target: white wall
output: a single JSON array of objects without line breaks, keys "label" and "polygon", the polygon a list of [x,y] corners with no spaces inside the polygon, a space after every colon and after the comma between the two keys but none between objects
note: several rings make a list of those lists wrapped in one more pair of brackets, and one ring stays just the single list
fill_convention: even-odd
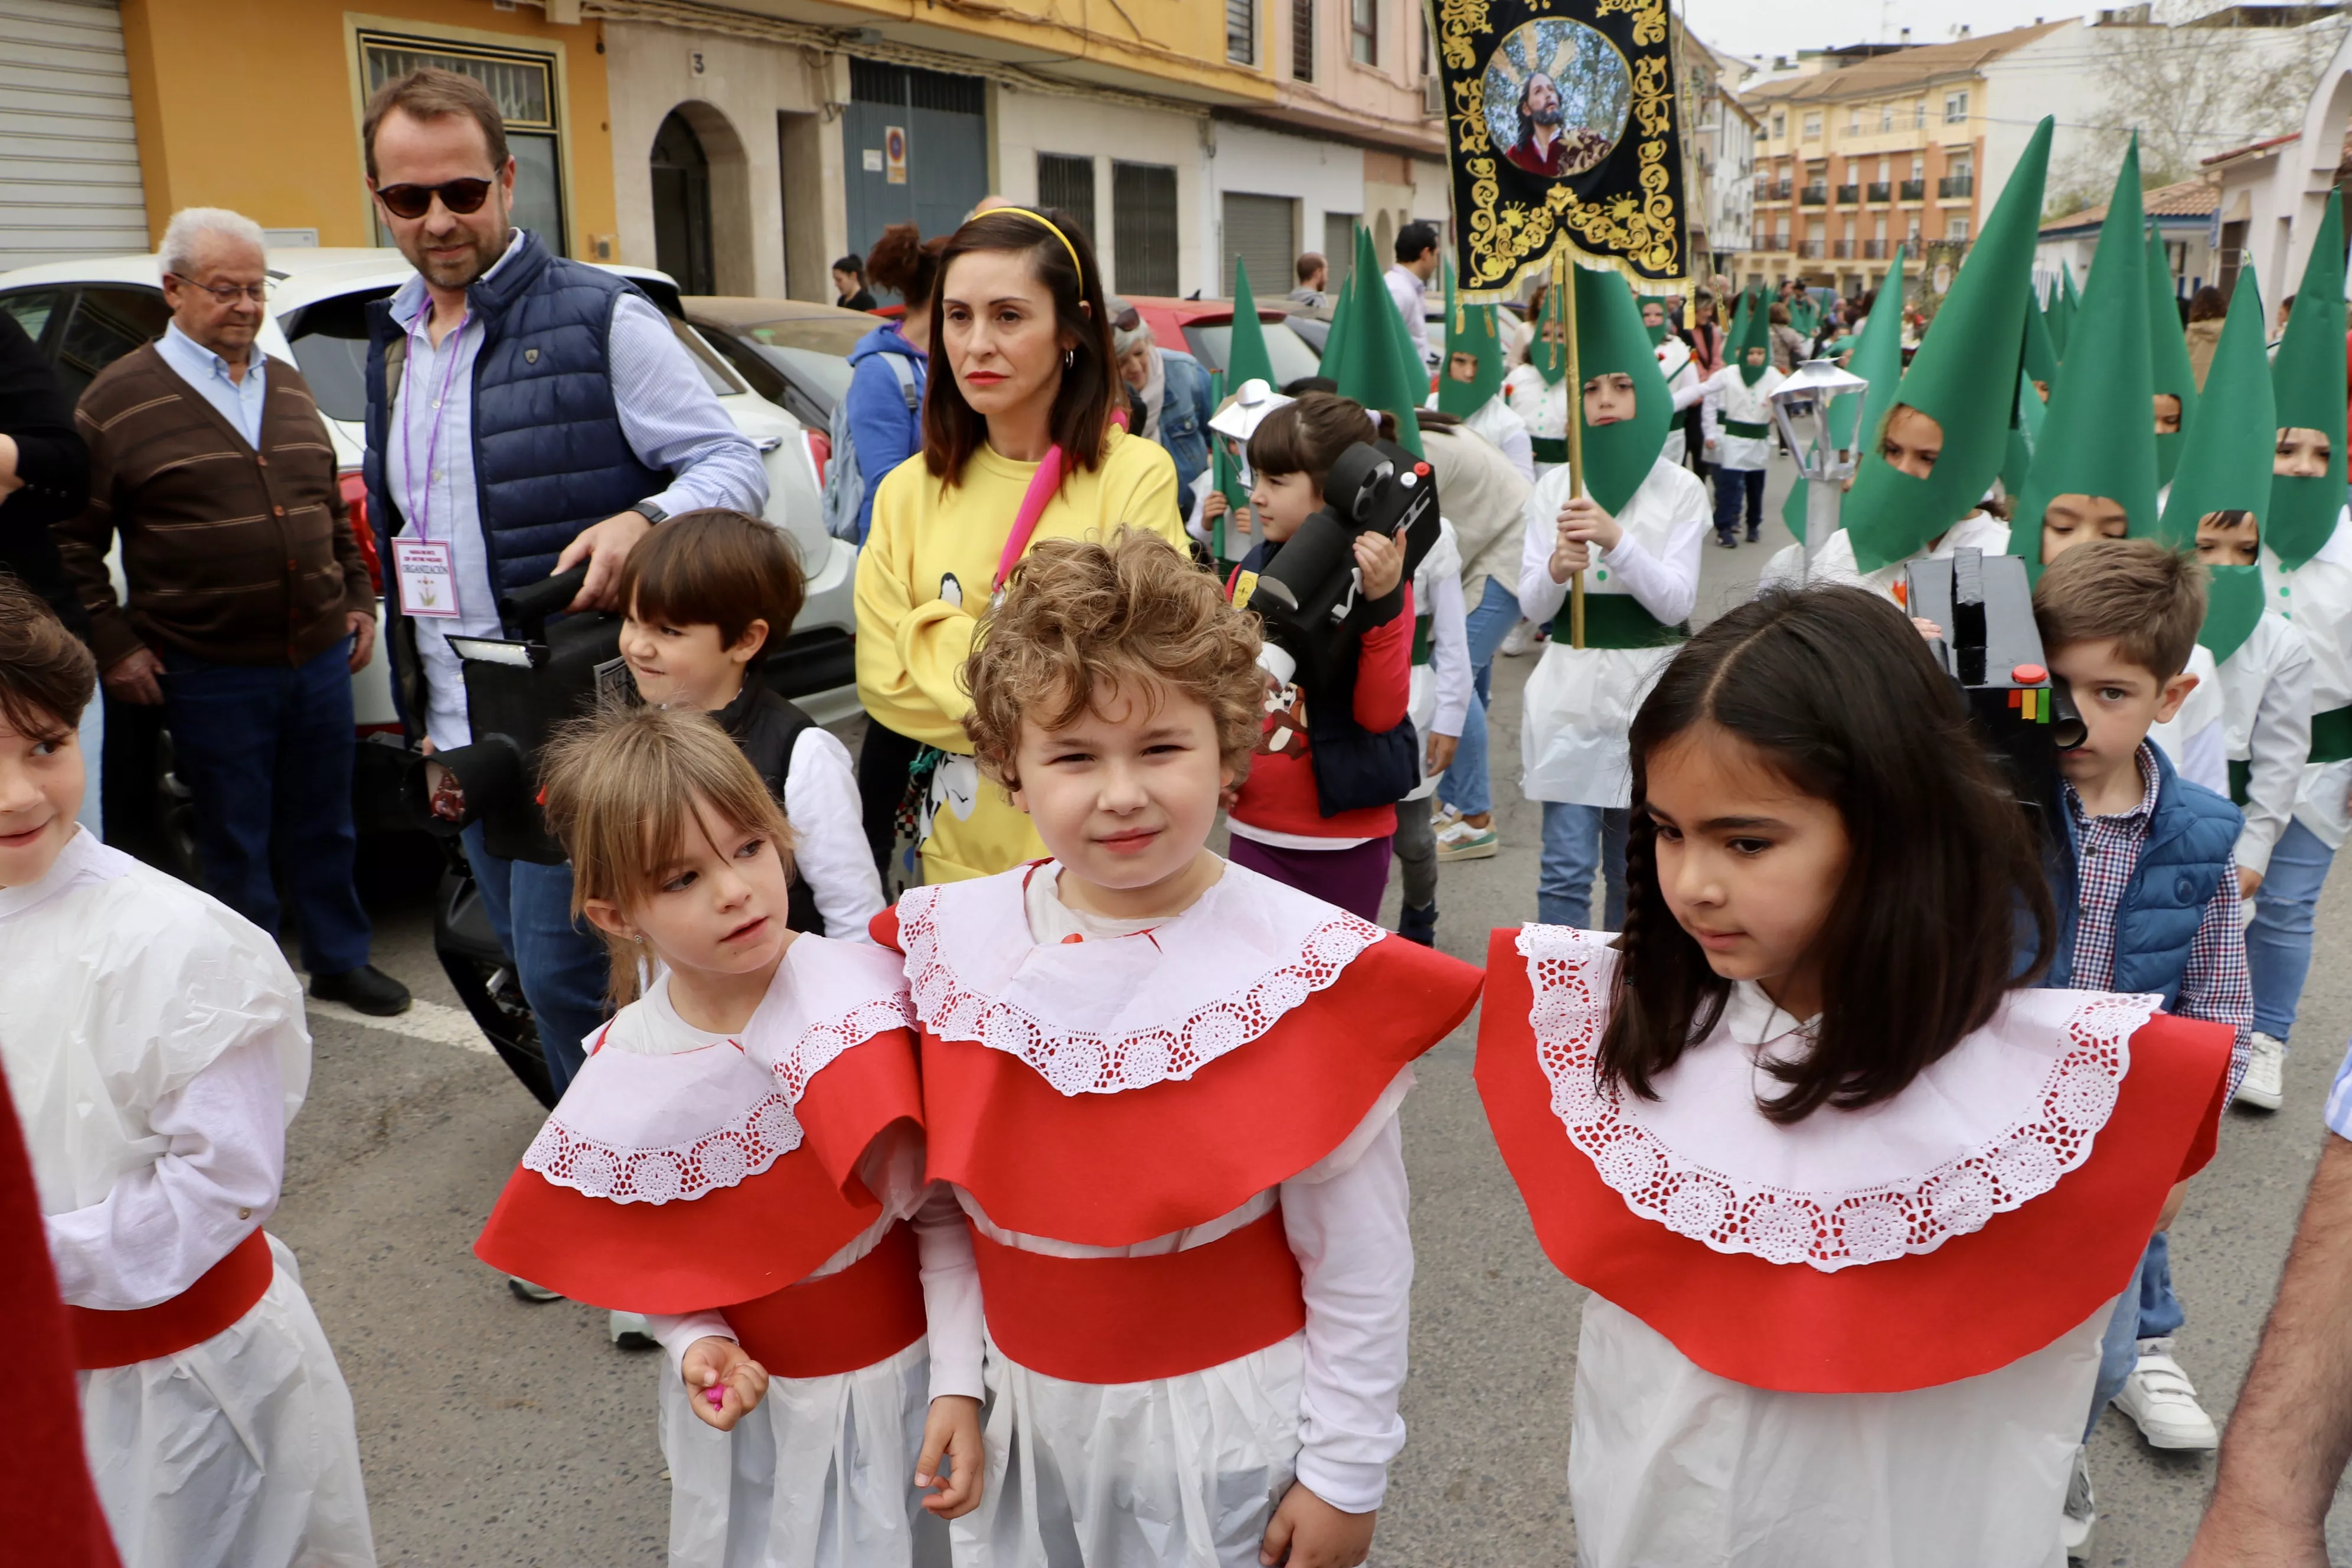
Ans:
[{"label": "white wall", "polygon": [[[1355,147],[1228,121],[1212,122],[1213,152],[1207,156],[1199,217],[1210,242],[1207,248],[1208,268],[1214,271],[1221,253],[1222,195],[1227,191],[1291,197],[1298,204],[1298,244],[1301,250],[1322,251],[1326,214],[1362,216],[1365,211],[1364,153]],[[1230,291],[1231,279],[1206,278],[1201,283],[1204,294],[1220,298]],[[1254,289],[1271,297],[1289,289],[1292,279],[1254,281]],[[1435,186],[1434,220],[1444,223],[1446,205],[1441,183]],[[1416,212],[1428,204],[1416,202]]]},{"label": "white wall", "polygon": [[1038,153],[1093,156],[1096,165],[1095,240],[1108,276],[1116,279],[1112,163],[1118,161],[1169,165],[1176,168],[1180,294],[1202,287],[1214,265],[1213,230],[1202,225],[1202,117],[1095,100],[1022,91],[1000,86],[993,95],[997,191],[1021,205],[1035,202]]}]

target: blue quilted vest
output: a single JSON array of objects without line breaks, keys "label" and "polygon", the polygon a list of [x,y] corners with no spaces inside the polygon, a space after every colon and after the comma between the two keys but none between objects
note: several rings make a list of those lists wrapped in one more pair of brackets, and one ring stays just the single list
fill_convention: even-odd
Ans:
[{"label": "blue quilted vest", "polygon": [[[2217,889],[2242,824],[2242,813],[2221,795],[2179,776],[2160,746],[2152,746],[2159,776],[2158,801],[2138,862],[2116,906],[2112,989],[2120,993],[2161,993],[2168,1009],[2176,1003],[2184,969],[2206,906]],[[2069,986],[2080,900],[2072,812],[2064,812],[2070,851],[2054,866],[2053,879],[2061,930],[2055,959],[2043,984],[2061,988]]]},{"label": "blue quilted vest", "polygon": [[[620,297],[638,291],[624,278],[550,254],[536,235],[525,233],[520,250],[490,277],[468,288],[468,307],[486,332],[472,371],[472,458],[492,582],[501,594],[545,577],[564,547],[583,530],[668,488],[669,475],[638,461],[619,421],[609,364],[610,324]],[[404,335],[386,300],[369,306],[371,333],[366,369],[366,449],[363,470],[372,522],[386,560],[389,538],[403,524],[384,483],[391,402],[386,395],[385,350]]]}]

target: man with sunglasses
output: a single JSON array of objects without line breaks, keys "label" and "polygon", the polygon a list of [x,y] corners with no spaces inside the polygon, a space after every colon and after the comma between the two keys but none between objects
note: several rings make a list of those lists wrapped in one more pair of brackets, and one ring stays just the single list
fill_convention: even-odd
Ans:
[{"label": "man with sunglasses", "polygon": [[[255,350],[269,288],[263,232],[249,217],[219,208],[191,208],[172,217],[159,250],[163,289],[173,317],[162,339],[113,361],[85,390],[76,415],[91,459],[88,506],[55,528],[60,554],[89,616],[91,644],[110,701],[163,710],[177,778],[191,790],[197,860],[207,891],[268,932],[278,929],[278,870],[298,913],[311,994],[383,1016],[409,1008],[407,988],[370,964],[372,929],[352,881],[357,843],[352,810],[355,732],[350,676],[369,663],[376,634],[376,598],[341,497],[332,445],[299,368]],[[106,558],[119,533],[128,603],[117,601]]]},{"label": "man with sunglasses", "polygon": [[[471,741],[463,676],[450,637],[503,637],[499,597],[584,563],[588,575],[572,608],[614,608],[613,584],[631,547],[667,516],[714,507],[761,515],[768,500],[765,472],[753,443],[736,429],[663,314],[620,276],[553,255],[547,239],[509,224],[516,171],[497,103],[473,77],[425,68],[383,84],[367,104],[362,128],[365,170],[379,219],[419,275],[371,310],[364,476],[384,567],[396,698],[407,730],[436,750]],[[602,942],[571,916],[571,869],[491,856],[478,825],[463,836],[478,889],[537,1021],[555,1090],[563,1090],[604,1015],[606,961]]]}]

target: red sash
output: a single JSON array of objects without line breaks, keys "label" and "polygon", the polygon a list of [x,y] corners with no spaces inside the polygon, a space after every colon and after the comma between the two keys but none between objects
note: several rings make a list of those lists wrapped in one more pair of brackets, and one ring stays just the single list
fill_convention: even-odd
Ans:
[{"label": "red sash", "polygon": [[1280,1342],[1305,1328],[1306,1312],[1297,1262],[1288,1245],[1279,1208],[1206,1246],[1173,1253],[1137,1258],[1067,1258],[1029,1252],[994,1242],[974,1228],[973,1241],[989,1330],[998,1347],[1014,1362],[1047,1375],[1088,1384],[1131,1384],[1172,1377],[1225,1363]]},{"label": "red sash", "polygon": [[257,1304],[274,1279],[275,1263],[263,1233],[257,1226],[247,1237],[181,1294],[152,1307],[129,1311],[66,1307],[74,1346],[76,1368],[87,1371],[126,1366],[193,1348],[232,1326]]},{"label": "red sash", "polygon": [[841,1374],[871,1366],[906,1349],[927,1331],[916,1245],[909,1226],[902,1223],[892,1227],[870,1253],[840,1272],[795,1284],[757,1299],[726,1307],[723,1312],[744,1351],[777,1377],[809,1378]]}]

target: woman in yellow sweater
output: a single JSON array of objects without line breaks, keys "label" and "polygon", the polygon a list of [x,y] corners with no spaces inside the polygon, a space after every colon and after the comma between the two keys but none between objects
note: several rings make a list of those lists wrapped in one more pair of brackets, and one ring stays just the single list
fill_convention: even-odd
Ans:
[{"label": "woman in yellow sweater", "polygon": [[923,412],[923,450],[888,473],[877,490],[856,579],[858,689],[867,712],[887,727],[943,752],[929,778],[923,847],[925,881],[940,882],[992,874],[1046,854],[1041,840],[1002,790],[980,780],[961,721],[971,702],[959,682],[980,613],[1010,567],[1035,539],[1106,537],[1121,524],[1159,534],[1185,549],[1174,466],[1163,447],[1130,436],[1111,418],[1122,401],[1099,271],[1085,236],[1073,224],[1008,206],[977,216],[956,232],[943,252],[931,305],[931,367]]}]

